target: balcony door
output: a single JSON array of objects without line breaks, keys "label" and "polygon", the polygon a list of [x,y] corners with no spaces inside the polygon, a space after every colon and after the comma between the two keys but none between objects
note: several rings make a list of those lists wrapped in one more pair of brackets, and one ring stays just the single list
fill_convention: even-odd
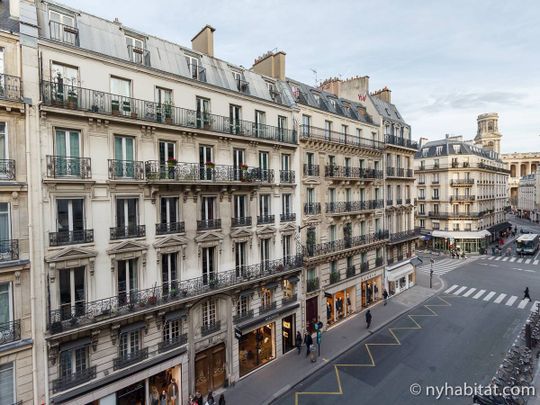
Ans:
[{"label": "balcony door", "polygon": [[232,134],[239,134],[241,131],[241,107],[236,105],[231,104],[229,108],[230,129]]},{"label": "balcony door", "polygon": [[291,194],[287,193],[286,194],[282,194],[282,214],[286,216],[290,215],[291,211]]},{"label": "balcony door", "polygon": [[265,217],[271,214],[270,199],[270,194],[261,194],[259,198],[259,213],[261,217]]},{"label": "balcony door", "polygon": [[81,142],[80,131],[57,129],[55,136],[55,174],[58,176],[68,176],[79,177],[81,176],[80,169],[80,158]]},{"label": "balcony door", "polygon": [[197,111],[196,109],[197,121],[197,128],[204,128],[210,126],[210,102],[208,99],[196,97],[196,103]]},{"label": "balcony door", "polygon": [[138,278],[137,259],[130,259],[128,260],[121,260],[117,261],[117,287],[120,305],[123,305],[127,303],[135,303],[136,299],[136,294],[138,287]]},{"label": "balcony door", "polygon": [[247,208],[246,210],[247,204],[247,199],[246,195],[234,195],[234,208],[233,206],[234,212],[234,218],[245,218],[247,215]]},{"label": "balcony door", "polygon": [[57,63],[52,63],[51,68],[51,81],[53,84],[53,100],[54,100],[60,103],[71,101],[78,99],[79,91],[78,87],[79,85],[79,71],[77,67],[75,67]]},{"label": "balcony door", "polygon": [[130,137],[120,136],[114,136],[114,157],[115,161],[114,165],[115,175],[117,177],[135,178],[134,165],[134,138]]},{"label": "balcony door", "polygon": [[177,271],[178,253],[174,252],[176,253],[162,254],[161,257],[162,283],[163,285],[163,294],[165,295],[169,293],[169,291],[177,289]]},{"label": "balcony door", "polygon": [[214,177],[215,167],[213,152],[213,147],[208,145],[199,145],[199,155],[200,177],[201,180],[213,180]]},{"label": "balcony door", "polygon": [[110,81],[111,89],[111,109],[113,114],[124,115],[129,115],[132,113],[131,84],[131,80],[114,77],[111,77]]},{"label": "balcony door", "polygon": [[171,225],[178,222],[178,197],[162,197],[160,200],[160,223],[165,224]]},{"label": "balcony door", "polygon": [[66,243],[71,242],[84,241],[84,199],[57,199],[57,237],[60,243]]},{"label": "balcony door", "polygon": [[201,202],[201,220],[206,221],[208,221],[216,219],[215,214],[215,197],[202,197]]},{"label": "balcony door", "polygon": [[75,268],[61,269],[59,271],[59,286],[60,292],[59,296],[60,302],[61,320],[67,320],[84,314],[86,298],[85,277],[85,270],[84,266]]},{"label": "balcony door", "polygon": [[9,203],[0,203],[0,259],[9,260],[11,257],[12,252],[11,245],[11,226],[10,207]]},{"label": "balcony door", "polygon": [[268,265],[268,263],[270,259],[270,240],[269,238],[267,239],[261,239],[260,242],[260,257],[261,265]]},{"label": "balcony door", "polygon": [[247,264],[246,260],[247,254],[247,242],[239,242],[235,244],[235,259],[236,277],[245,276],[245,268]]},{"label": "balcony door", "polygon": [[291,235],[284,235],[282,238],[282,248],[283,258],[287,258],[291,256],[292,255],[291,244],[291,239],[292,239]]},{"label": "balcony door", "polygon": [[202,270],[203,284],[207,284],[215,279],[216,272],[215,263],[215,247],[208,247],[202,249]]},{"label": "balcony door", "polygon": [[266,121],[266,116],[265,112],[256,110],[255,113],[255,125],[256,135],[259,137],[264,137],[265,133]]},{"label": "balcony door", "polygon": [[10,167],[9,156],[9,148],[7,126],[5,122],[0,122],[0,179],[13,179],[14,171],[12,174],[12,168]]},{"label": "balcony door", "polygon": [[269,181],[269,153],[267,152],[262,151],[260,152],[259,153],[259,167],[261,178],[261,180],[265,181]]},{"label": "balcony door", "polygon": [[172,90],[159,87],[155,87],[155,98],[156,106],[157,120],[161,122],[168,119],[172,119],[173,113],[173,97]]},{"label": "balcony door", "polygon": [[237,148],[233,149],[233,164],[234,176],[234,180],[242,180],[242,176],[243,172],[242,166],[245,165],[245,150],[243,149],[235,149]]},{"label": "balcony door", "polygon": [[119,234],[129,235],[136,233],[136,228],[138,224],[138,209],[137,205],[138,201],[136,198],[118,198],[116,201],[116,224],[117,228],[124,228],[119,230]]},{"label": "balcony door", "polygon": [[176,171],[176,143],[167,141],[159,141],[159,156],[160,178],[169,178],[174,179]]},{"label": "balcony door", "polygon": [[10,331],[12,326],[10,324],[13,320],[13,308],[12,287],[12,283],[0,283],[0,338],[2,335],[3,330]]}]

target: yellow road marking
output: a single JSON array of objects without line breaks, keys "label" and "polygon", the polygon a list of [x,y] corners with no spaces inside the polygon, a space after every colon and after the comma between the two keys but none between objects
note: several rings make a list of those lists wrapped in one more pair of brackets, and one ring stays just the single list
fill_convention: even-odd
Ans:
[{"label": "yellow road marking", "polygon": [[388,343],[365,343],[364,346],[369,357],[370,361],[367,363],[362,363],[344,364],[342,363],[334,364],[334,370],[336,375],[337,387],[338,387],[337,391],[309,391],[302,392],[300,391],[295,393],[295,405],[299,405],[299,400],[301,395],[343,395],[343,391],[341,381],[339,368],[358,367],[374,367],[376,366],[374,358],[370,348],[376,346],[401,346],[401,342],[394,332],[398,330],[418,330],[422,329],[421,325],[413,318],[418,317],[435,317],[440,316],[431,307],[448,307],[452,305],[440,296],[435,296],[444,304],[425,304],[422,306],[432,313],[428,314],[418,314],[406,315],[413,322],[414,326],[397,327],[389,328],[387,329],[396,342]]}]

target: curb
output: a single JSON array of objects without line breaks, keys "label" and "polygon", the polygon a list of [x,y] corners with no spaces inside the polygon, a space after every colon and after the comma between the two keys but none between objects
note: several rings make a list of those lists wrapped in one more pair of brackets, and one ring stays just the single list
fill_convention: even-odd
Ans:
[{"label": "curb", "polygon": [[443,280],[439,278],[441,281],[441,288],[437,290],[434,294],[428,297],[413,307],[403,310],[391,319],[379,325],[376,329],[372,329],[370,335],[364,337],[359,340],[354,342],[347,346],[340,352],[328,358],[326,362],[318,361],[316,366],[307,373],[303,375],[300,380],[292,384],[287,385],[278,391],[269,399],[262,402],[262,405],[270,405],[284,396],[286,392],[295,387],[313,375],[322,368],[332,362],[338,357],[350,350],[355,346],[371,337],[374,334],[384,328],[389,324],[393,322],[398,318],[410,311],[412,311],[421,306],[430,299],[440,292],[445,286],[445,284]]}]

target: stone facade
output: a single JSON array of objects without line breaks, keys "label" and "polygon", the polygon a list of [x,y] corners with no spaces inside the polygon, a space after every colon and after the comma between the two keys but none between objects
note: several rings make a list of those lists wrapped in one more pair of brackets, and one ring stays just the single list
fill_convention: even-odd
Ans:
[{"label": "stone facade", "polygon": [[533,220],[537,220],[537,212],[536,199],[537,201],[536,190],[537,182],[535,173],[528,175],[524,176],[519,180],[518,193],[518,202],[517,206],[518,214],[523,217],[532,219]]},{"label": "stone facade", "polygon": [[520,153],[516,152],[514,153],[502,154],[501,157],[510,171],[508,191],[508,197],[512,208],[517,209],[518,201],[518,191],[520,179],[524,176],[535,174],[540,166],[540,153],[536,152],[530,152]]}]

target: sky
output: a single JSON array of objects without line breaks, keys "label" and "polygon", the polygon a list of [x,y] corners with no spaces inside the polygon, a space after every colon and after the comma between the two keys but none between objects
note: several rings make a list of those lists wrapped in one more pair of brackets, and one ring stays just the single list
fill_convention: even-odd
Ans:
[{"label": "sky", "polygon": [[480,113],[499,112],[499,129],[502,134],[501,153],[540,151],[540,1],[502,1],[476,0],[472,1],[386,0],[371,1],[359,0],[288,0],[196,0],[145,0],[114,1],[108,0],[58,0],[64,4],[111,20],[117,17],[125,26],[190,47],[192,38],[206,23],[214,27],[215,57],[249,68],[255,58],[269,50],[278,49],[286,52],[286,76],[312,85],[329,77],[370,76],[370,92],[386,86],[392,91],[392,101],[412,128],[413,138],[439,139],[449,134],[471,139],[476,135],[476,118]]}]

